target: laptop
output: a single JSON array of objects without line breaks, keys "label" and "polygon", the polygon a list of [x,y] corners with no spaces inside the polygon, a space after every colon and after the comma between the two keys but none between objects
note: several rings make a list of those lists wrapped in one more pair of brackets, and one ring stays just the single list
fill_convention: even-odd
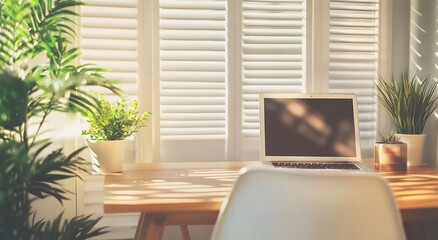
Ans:
[{"label": "laptop", "polygon": [[302,94],[280,93],[266,93],[260,95],[260,135],[261,161],[266,164],[278,167],[313,169],[367,170],[361,162],[360,140],[358,122],[357,100],[355,95],[351,94]]}]

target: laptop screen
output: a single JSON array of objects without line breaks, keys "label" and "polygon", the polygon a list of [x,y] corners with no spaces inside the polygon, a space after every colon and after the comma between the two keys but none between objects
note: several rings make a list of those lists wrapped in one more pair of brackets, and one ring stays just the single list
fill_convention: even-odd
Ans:
[{"label": "laptop screen", "polygon": [[318,94],[308,95],[299,94],[279,95],[271,94],[271,96],[265,96],[261,98],[262,109],[261,123],[261,127],[263,139],[262,153],[265,157],[280,158],[279,160],[303,160],[307,159],[316,160],[327,160],[331,159],[340,160],[355,160],[360,154],[358,143],[357,120],[355,105],[356,103],[354,95],[343,95],[331,94],[316,95]]}]

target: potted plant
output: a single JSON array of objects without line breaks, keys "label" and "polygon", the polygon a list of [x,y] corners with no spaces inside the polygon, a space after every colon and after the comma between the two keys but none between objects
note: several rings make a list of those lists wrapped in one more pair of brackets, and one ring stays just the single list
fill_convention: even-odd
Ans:
[{"label": "potted plant", "polygon": [[132,106],[127,103],[125,99],[120,100],[113,104],[105,100],[102,96],[97,96],[97,111],[88,111],[85,115],[89,124],[88,130],[83,130],[82,134],[86,136],[86,140],[91,152],[91,158],[93,166],[96,171],[108,172],[121,172],[123,164],[125,149],[125,139],[138,131],[138,129],[145,126],[145,121],[150,118],[151,112],[139,113],[137,101],[134,100]]},{"label": "potted plant", "polygon": [[420,79],[415,76],[410,78],[406,72],[398,79],[392,75],[388,81],[381,77],[376,84],[378,95],[378,99],[388,113],[397,133],[401,140],[407,144],[408,166],[416,166],[421,164],[423,153],[424,143],[426,135],[423,132],[426,122],[429,117],[438,106],[438,95],[435,93],[438,83],[437,81],[431,81],[430,77],[425,77]]},{"label": "potted plant", "polygon": [[91,111],[96,108],[95,99],[82,88],[86,86],[94,86],[105,87],[117,94],[119,90],[99,74],[101,69],[90,65],[74,65],[75,61],[80,54],[79,49],[69,46],[69,42],[74,40],[75,35],[73,18],[78,15],[71,10],[83,2],[72,0],[38,1],[22,0],[2,0],[0,4],[0,233],[1,239],[86,239],[100,235],[105,232],[103,227],[95,228],[100,218],[92,219],[90,215],[86,216],[79,215],[69,219],[64,216],[62,212],[54,219],[39,219],[33,204],[36,200],[52,197],[61,203],[68,199],[68,191],[60,181],[79,177],[79,172],[88,172],[84,160],[78,157],[83,147],[67,154],[63,148],[55,148],[52,144],[52,140],[41,137],[47,118],[54,112],[68,112],[73,113]]},{"label": "potted plant", "polygon": [[375,170],[380,171],[407,171],[407,144],[400,141],[400,137],[395,135],[391,133],[387,136],[380,135],[381,137],[379,141],[375,145]]}]

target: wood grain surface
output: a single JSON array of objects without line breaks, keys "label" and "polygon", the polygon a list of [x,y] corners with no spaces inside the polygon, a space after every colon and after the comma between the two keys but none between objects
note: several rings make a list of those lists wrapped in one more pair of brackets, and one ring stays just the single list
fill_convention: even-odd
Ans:
[{"label": "wood grain surface", "polygon": [[[141,212],[218,212],[224,198],[230,191],[239,174],[241,168],[251,165],[259,165],[259,162],[246,162],[231,161],[225,162],[170,163],[150,163],[126,164],[123,173],[109,174],[105,175],[104,196],[104,211],[108,213]],[[384,178],[388,180],[389,184],[393,191],[400,209],[404,223],[405,222],[438,221],[438,169],[429,167],[414,167],[405,172],[380,172]]]}]

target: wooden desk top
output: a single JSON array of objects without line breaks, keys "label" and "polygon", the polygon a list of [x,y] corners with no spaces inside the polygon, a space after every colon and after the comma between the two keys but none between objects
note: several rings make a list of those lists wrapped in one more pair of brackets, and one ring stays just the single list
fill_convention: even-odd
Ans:
[{"label": "wooden desk top", "polygon": [[231,190],[241,168],[248,165],[248,162],[204,162],[200,163],[154,163],[132,164],[125,165],[124,171],[119,174],[109,174],[105,175],[105,181],[104,190],[105,194],[104,203],[104,211],[107,213],[152,211],[152,212],[195,211],[207,211],[209,210],[216,211],[220,208],[223,199]]},{"label": "wooden desk top", "polygon": [[[201,163],[153,163],[131,164],[126,165],[123,173],[105,175],[105,186],[104,209],[105,213],[140,212],[218,211],[224,198],[230,191],[242,167],[250,165],[257,165],[261,162],[203,162]],[[438,220],[438,168],[415,167],[403,172],[381,173],[388,181],[395,194],[403,218],[417,219],[420,212],[429,218]]]},{"label": "wooden desk top", "polygon": [[404,222],[419,222],[423,221],[428,222],[433,221],[438,222],[438,168],[422,167],[411,167],[406,173],[389,172],[385,173],[381,172],[384,178],[388,180],[389,184],[392,189],[401,213],[402,218]]}]

